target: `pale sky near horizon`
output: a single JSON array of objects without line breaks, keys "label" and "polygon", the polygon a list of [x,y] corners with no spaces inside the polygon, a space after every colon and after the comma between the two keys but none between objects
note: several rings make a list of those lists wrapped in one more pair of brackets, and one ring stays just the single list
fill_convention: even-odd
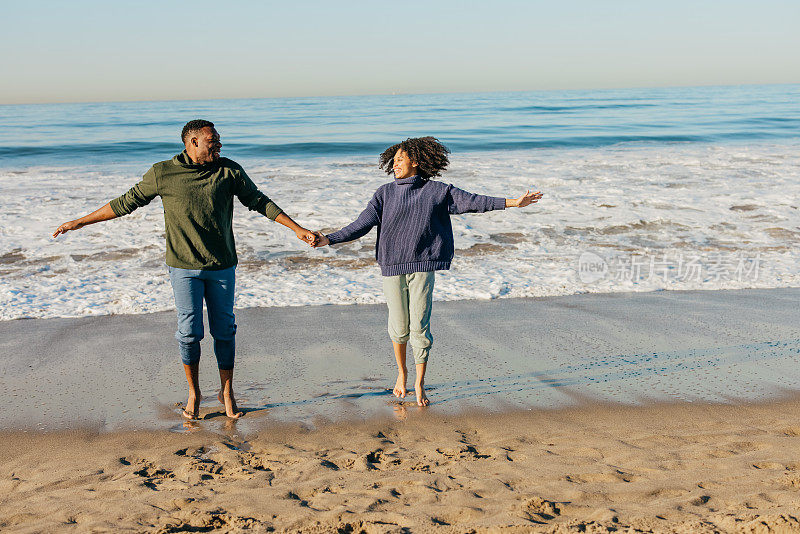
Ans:
[{"label": "pale sky near horizon", "polygon": [[678,0],[654,2],[645,0],[481,1],[456,0],[255,2],[167,1],[112,2],[96,0],[49,1],[1,2],[3,19],[0,104],[51,102],[196,99],[448,92],[495,91],[671,86],[800,83],[800,0]]}]

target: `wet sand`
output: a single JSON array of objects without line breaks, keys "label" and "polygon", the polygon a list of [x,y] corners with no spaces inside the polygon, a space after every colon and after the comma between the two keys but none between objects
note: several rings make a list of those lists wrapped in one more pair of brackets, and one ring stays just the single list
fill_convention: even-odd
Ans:
[{"label": "wet sand", "polygon": [[[772,398],[786,391],[800,390],[800,376],[796,365],[800,348],[800,288],[760,290],[629,293],[483,301],[435,302],[432,328],[435,337],[426,381],[434,412],[451,414],[478,409],[551,408],[601,401],[632,403],[671,401],[737,402]],[[90,427],[108,431],[127,429],[181,429],[178,404],[186,401],[186,385],[178,355],[173,312],[155,314],[0,322],[0,389],[6,393],[0,428],[52,430]],[[390,392],[397,374],[385,325],[385,305],[238,309],[236,387],[241,407],[249,411],[238,428],[253,432],[273,422],[361,420],[391,414],[397,404]],[[219,385],[209,337],[202,342],[201,385],[206,396],[201,409],[210,431],[223,422],[215,396]]]}]

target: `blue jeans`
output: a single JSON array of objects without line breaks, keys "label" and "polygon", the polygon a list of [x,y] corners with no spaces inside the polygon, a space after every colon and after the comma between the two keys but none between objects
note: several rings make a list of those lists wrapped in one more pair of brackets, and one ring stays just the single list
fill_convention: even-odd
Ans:
[{"label": "blue jeans", "polygon": [[235,279],[235,267],[221,270],[191,270],[169,267],[169,273],[177,309],[178,327],[175,336],[179,343],[181,358],[184,364],[189,365],[198,363],[200,358],[200,340],[204,338],[203,319],[203,302],[205,299],[210,332],[214,340],[214,349],[220,371],[234,368],[236,323],[233,311]]}]

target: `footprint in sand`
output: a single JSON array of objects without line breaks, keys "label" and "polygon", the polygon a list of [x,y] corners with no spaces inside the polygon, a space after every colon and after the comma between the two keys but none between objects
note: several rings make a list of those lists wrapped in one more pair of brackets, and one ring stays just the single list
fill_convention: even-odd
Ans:
[{"label": "footprint in sand", "polygon": [[738,453],[746,453],[761,450],[768,448],[768,445],[764,443],[759,443],[753,442],[746,441],[742,442],[737,442],[730,445],[730,448]]},{"label": "footprint in sand", "polygon": [[391,445],[395,443],[382,432],[379,431],[374,437],[380,440],[382,445]]},{"label": "footprint in sand", "polygon": [[794,475],[787,477],[781,482],[785,485],[792,488],[800,488],[800,476]]},{"label": "footprint in sand", "polygon": [[182,521],[179,523],[165,523],[158,528],[156,532],[207,532],[220,530],[229,531],[239,531],[243,530],[262,531],[271,531],[275,529],[271,524],[249,517],[240,517],[230,514],[223,510],[214,510],[216,511],[204,512],[195,515],[188,521]]},{"label": "footprint in sand", "polygon": [[139,461],[137,467],[140,468],[133,472],[134,475],[144,478],[143,485],[153,490],[158,490],[158,486],[166,480],[169,479],[174,478],[174,474],[169,470],[158,468],[151,462],[143,461]]},{"label": "footprint in sand", "polygon": [[707,495],[703,495],[695,498],[689,501],[689,504],[693,506],[703,506],[708,503],[711,498],[711,497]]},{"label": "footprint in sand", "polygon": [[242,468],[268,472],[273,471],[271,464],[255,454],[244,451],[238,451],[236,454],[236,463]]},{"label": "footprint in sand", "polygon": [[471,445],[466,444],[455,448],[437,448],[436,452],[449,459],[481,459],[490,458],[490,455],[479,453],[475,447]]},{"label": "footprint in sand", "polygon": [[301,507],[306,508],[315,512],[323,512],[328,510],[319,509],[310,505],[308,498],[304,498],[292,491],[290,491],[283,497],[286,499],[296,501]]},{"label": "footprint in sand", "polygon": [[219,450],[214,447],[205,447],[181,449],[174,452],[175,456],[187,457],[187,461],[183,466],[189,479],[196,479],[199,471],[201,481],[217,478],[236,478],[245,479],[252,478],[254,472],[272,472],[271,465],[261,457],[249,451],[244,451],[239,448],[223,442],[226,448]]},{"label": "footprint in sand", "polygon": [[682,497],[690,491],[685,489],[679,488],[661,488],[647,493],[645,497],[649,497],[653,499],[670,499]]},{"label": "footprint in sand", "polygon": [[431,466],[428,464],[423,462],[419,462],[411,466],[410,470],[415,471],[429,473],[431,472]]},{"label": "footprint in sand", "polygon": [[526,519],[537,523],[552,520],[561,514],[561,510],[556,503],[537,496],[526,497],[522,505],[521,516]]},{"label": "footprint in sand", "polygon": [[563,479],[569,482],[577,483],[581,484],[586,483],[607,483],[630,482],[634,479],[633,475],[618,470],[612,473],[591,473],[575,475],[568,475]]},{"label": "footprint in sand", "polygon": [[322,460],[320,463],[321,466],[335,471],[339,470],[338,464],[337,466],[334,462],[327,460]]},{"label": "footprint in sand", "polygon": [[760,462],[752,464],[752,468],[753,467],[757,469],[770,470],[786,470],[786,467],[782,464],[774,462]]}]

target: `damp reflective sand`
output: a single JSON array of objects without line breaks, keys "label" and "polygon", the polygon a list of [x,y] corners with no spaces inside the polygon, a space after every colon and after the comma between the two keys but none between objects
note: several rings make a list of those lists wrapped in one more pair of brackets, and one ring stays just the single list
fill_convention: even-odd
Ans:
[{"label": "damp reflective sand", "polygon": [[[436,302],[433,320],[434,343],[426,381],[432,412],[499,411],[522,408],[545,409],[590,403],[711,402],[736,403],[774,398],[800,389],[798,362],[800,351],[800,289],[592,294],[527,299]],[[218,383],[210,340],[204,339],[200,381],[206,398],[201,405],[202,421],[185,427],[178,406],[186,400],[184,377],[175,348],[173,312],[140,315],[9,321],[0,323],[0,384],[7,398],[0,416],[0,428],[51,430],[86,426],[108,431],[122,429],[224,430],[227,421],[216,399]],[[412,393],[402,402],[390,394],[397,373],[385,329],[386,311],[382,305],[238,309],[236,387],[240,406],[248,413],[236,424],[239,431],[257,430],[274,422],[299,422],[305,424],[386,416],[402,417],[415,407]]]}]

